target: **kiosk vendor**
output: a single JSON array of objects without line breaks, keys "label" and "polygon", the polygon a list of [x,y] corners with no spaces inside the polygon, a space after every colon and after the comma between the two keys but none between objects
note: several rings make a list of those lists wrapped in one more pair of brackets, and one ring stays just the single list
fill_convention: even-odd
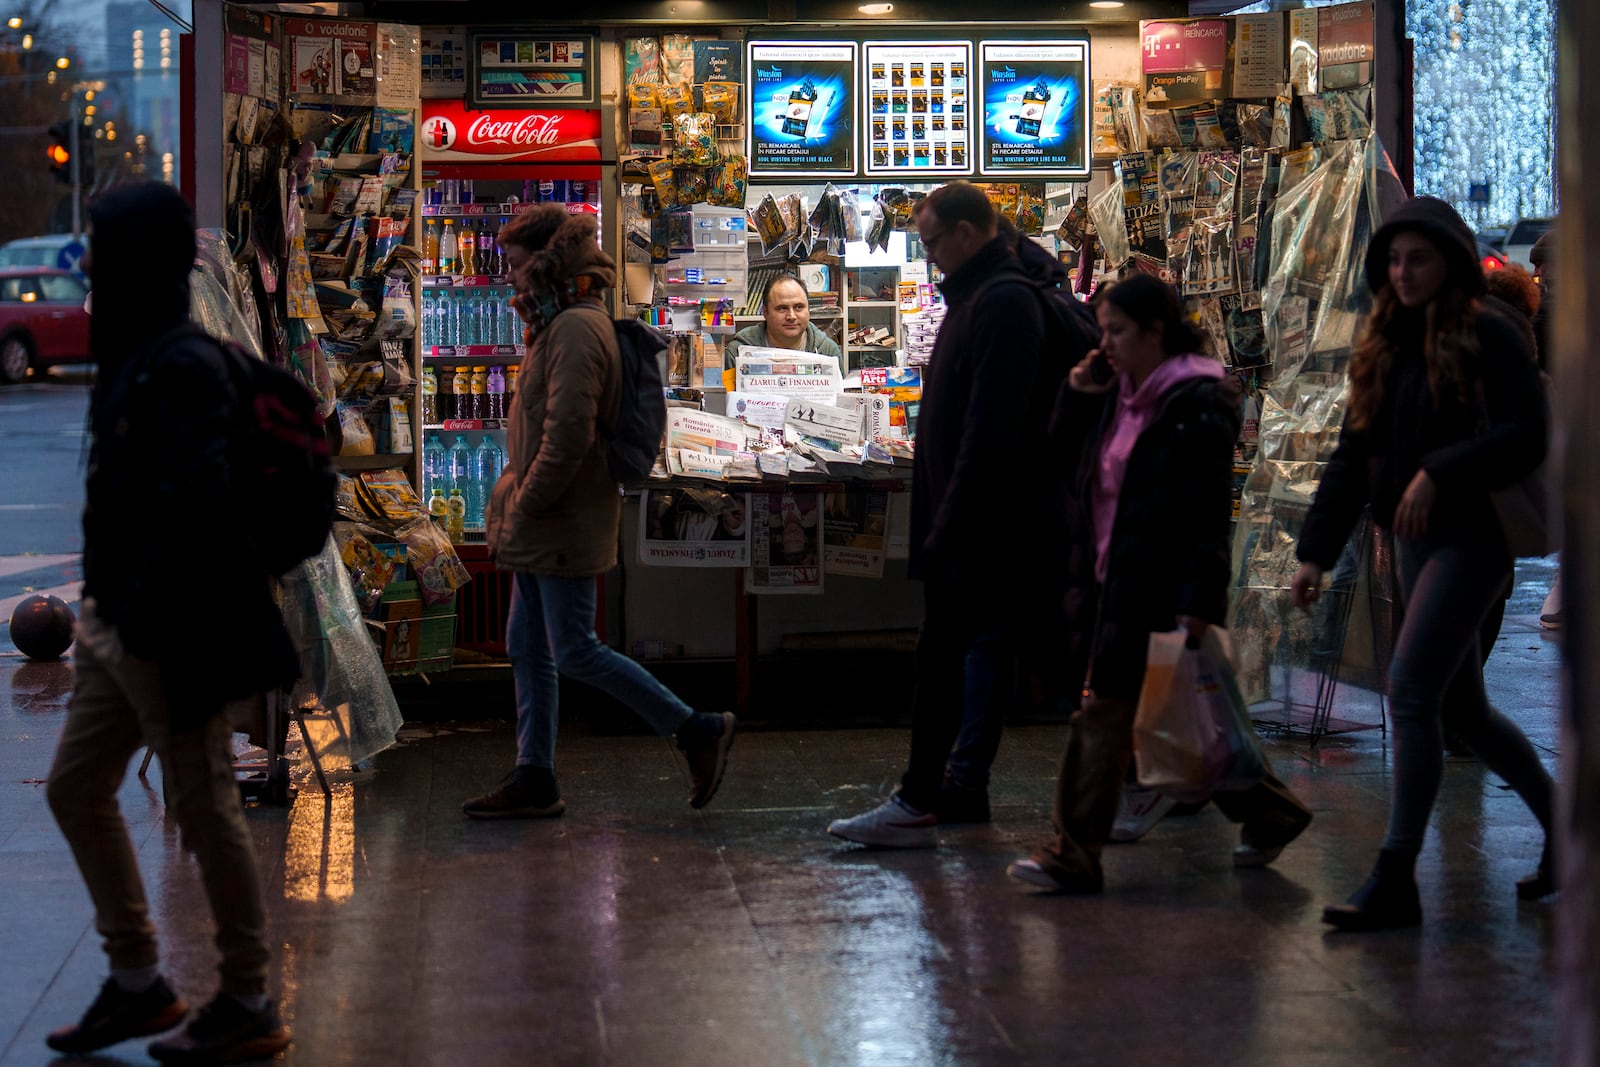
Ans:
[{"label": "kiosk vendor", "polygon": [[739,331],[724,347],[725,369],[734,369],[738,353],[744,346],[781,348],[842,358],[843,353],[839,345],[810,323],[810,309],[808,291],[798,277],[791,274],[780,274],[767,283],[762,295],[762,309],[763,321]]}]

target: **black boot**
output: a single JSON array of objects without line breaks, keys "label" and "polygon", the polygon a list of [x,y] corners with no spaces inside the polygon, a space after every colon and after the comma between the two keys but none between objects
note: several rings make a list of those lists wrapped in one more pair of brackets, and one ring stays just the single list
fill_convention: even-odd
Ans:
[{"label": "black boot", "polygon": [[1323,921],[1341,930],[1368,931],[1419,926],[1422,918],[1419,896],[1414,875],[1415,855],[1386,849],[1381,851],[1374,871],[1361,888],[1343,904],[1327,906],[1323,911]]},{"label": "black boot", "polygon": [[1518,898],[1525,900],[1538,900],[1555,892],[1557,887],[1551,839],[1547,831],[1545,844],[1536,872],[1519,880],[1516,885]]}]

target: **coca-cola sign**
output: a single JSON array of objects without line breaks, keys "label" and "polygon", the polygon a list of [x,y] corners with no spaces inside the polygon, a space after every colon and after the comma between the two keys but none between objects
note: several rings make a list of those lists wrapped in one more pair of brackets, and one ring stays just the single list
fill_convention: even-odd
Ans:
[{"label": "coca-cola sign", "polygon": [[424,100],[420,136],[422,161],[436,163],[531,162],[592,162],[600,160],[600,113],[596,110],[570,109],[543,111],[504,109],[471,111],[460,101]]}]

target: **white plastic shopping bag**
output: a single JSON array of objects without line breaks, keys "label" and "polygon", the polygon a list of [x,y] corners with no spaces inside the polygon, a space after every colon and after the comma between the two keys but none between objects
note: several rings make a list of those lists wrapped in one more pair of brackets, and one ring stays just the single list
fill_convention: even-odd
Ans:
[{"label": "white plastic shopping bag", "polygon": [[1146,674],[1134,722],[1134,749],[1139,784],[1180,799],[1199,800],[1218,790],[1247,788],[1263,779],[1267,764],[1251,724],[1233,672],[1226,633],[1210,626],[1196,648],[1190,646],[1185,631],[1151,634]]}]

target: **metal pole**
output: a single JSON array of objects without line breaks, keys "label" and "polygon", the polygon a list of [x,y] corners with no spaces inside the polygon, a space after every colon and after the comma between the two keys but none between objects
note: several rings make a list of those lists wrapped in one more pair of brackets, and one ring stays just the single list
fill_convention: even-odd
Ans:
[{"label": "metal pole", "polygon": [[72,109],[73,119],[73,132],[70,150],[71,200],[72,233],[75,239],[80,239],[82,234],[81,215],[81,174],[82,128],[76,91],[74,92]]}]

